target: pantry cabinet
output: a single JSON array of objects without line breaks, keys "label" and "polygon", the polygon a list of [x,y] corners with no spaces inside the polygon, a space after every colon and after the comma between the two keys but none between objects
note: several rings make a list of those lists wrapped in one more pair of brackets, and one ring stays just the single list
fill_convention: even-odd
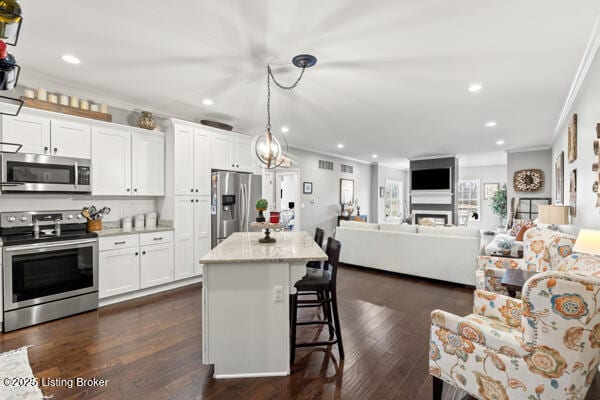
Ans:
[{"label": "pantry cabinet", "polygon": [[131,130],[124,128],[92,127],[92,195],[113,195],[122,196],[131,195]]},{"label": "pantry cabinet", "polygon": [[148,132],[144,133],[133,132],[132,139],[132,192],[133,196],[160,196],[164,195],[164,182],[165,178],[164,161],[164,138],[161,134]]},{"label": "pantry cabinet", "polygon": [[202,274],[202,270],[198,260],[208,253],[211,247],[210,212],[210,196],[176,196],[174,205],[175,249],[175,278],[179,279]]},{"label": "pantry cabinet", "polygon": [[198,261],[211,250],[211,221],[210,196],[197,196],[194,203],[194,237],[195,241],[194,248],[194,255],[193,266],[195,275],[202,275],[202,266]]}]

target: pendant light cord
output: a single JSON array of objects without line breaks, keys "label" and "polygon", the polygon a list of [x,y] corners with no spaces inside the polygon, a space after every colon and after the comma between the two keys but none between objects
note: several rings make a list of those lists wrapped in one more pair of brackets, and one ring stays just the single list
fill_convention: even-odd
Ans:
[{"label": "pendant light cord", "polygon": [[295,82],[289,86],[282,85],[277,81],[272,72],[270,65],[267,65],[267,114],[268,118],[266,128],[269,133],[271,129],[271,114],[270,110],[271,90],[270,84],[271,78],[275,84],[280,88],[284,90],[292,90],[296,88],[301,80],[305,71],[306,67],[302,67],[301,73]]}]

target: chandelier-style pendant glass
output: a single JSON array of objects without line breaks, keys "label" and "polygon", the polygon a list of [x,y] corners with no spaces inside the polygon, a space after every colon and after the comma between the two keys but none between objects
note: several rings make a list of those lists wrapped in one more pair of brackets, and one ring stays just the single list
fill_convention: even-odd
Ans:
[{"label": "chandelier-style pendant glass", "polygon": [[306,68],[313,67],[316,63],[316,57],[304,54],[293,57],[292,63],[297,67],[302,69],[300,75],[292,85],[286,86],[279,84],[273,75],[269,65],[267,65],[267,118],[266,131],[254,138],[252,145],[255,156],[255,160],[260,167],[266,169],[271,169],[279,167],[285,161],[288,148],[286,138],[282,135],[276,135],[271,132],[271,121],[270,106],[271,94],[270,85],[271,79],[279,88],[287,90],[293,90],[301,80]]}]

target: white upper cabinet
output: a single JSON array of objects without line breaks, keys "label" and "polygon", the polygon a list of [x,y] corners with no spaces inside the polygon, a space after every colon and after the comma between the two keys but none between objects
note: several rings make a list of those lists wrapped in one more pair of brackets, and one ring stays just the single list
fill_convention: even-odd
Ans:
[{"label": "white upper cabinet", "polygon": [[51,154],[58,156],[89,159],[91,156],[91,126],[88,124],[52,119],[50,133],[51,141]]},{"label": "white upper cabinet", "polygon": [[250,172],[254,170],[252,154],[252,142],[253,138],[246,135],[239,134],[233,133],[215,133],[213,143],[212,164],[212,168],[217,169],[237,171]]},{"label": "white upper cabinet", "polygon": [[234,134],[229,134],[215,133],[213,138],[212,167],[215,169],[228,170],[232,170],[236,169],[235,156],[235,148],[236,146]]},{"label": "white upper cabinet", "polygon": [[19,116],[14,117],[8,116],[2,116],[2,141],[12,143],[20,144],[23,146],[20,151],[22,153],[42,154],[50,155],[50,119],[36,116],[29,115],[22,111]]},{"label": "white upper cabinet", "polygon": [[236,158],[237,160],[236,165],[239,170],[246,172],[252,172],[254,169],[254,165],[252,155],[252,144],[253,138],[245,135],[239,135],[237,139],[236,154]]},{"label": "white upper cabinet", "polygon": [[162,135],[150,132],[146,133],[133,132],[132,137],[132,187],[134,196],[164,196],[164,164],[164,139]]},{"label": "white upper cabinet", "polygon": [[194,164],[195,160],[194,153],[194,129],[187,126],[176,126],[174,130],[173,144],[174,148],[174,176],[170,177],[174,180],[174,195],[189,195],[193,194],[195,190],[194,177]]},{"label": "white upper cabinet", "polygon": [[196,128],[194,132],[194,182],[195,194],[208,195],[211,193],[211,166],[212,162],[211,149],[211,142],[212,134],[204,130]]},{"label": "white upper cabinet", "polygon": [[124,128],[92,127],[92,195],[131,195],[131,130]]}]

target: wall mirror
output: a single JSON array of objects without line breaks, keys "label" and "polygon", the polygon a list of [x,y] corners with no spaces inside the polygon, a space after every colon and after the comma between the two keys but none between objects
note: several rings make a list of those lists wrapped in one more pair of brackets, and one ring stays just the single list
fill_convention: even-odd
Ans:
[{"label": "wall mirror", "polygon": [[340,179],[340,204],[349,204],[353,203],[354,199],[354,180],[346,179]]}]

